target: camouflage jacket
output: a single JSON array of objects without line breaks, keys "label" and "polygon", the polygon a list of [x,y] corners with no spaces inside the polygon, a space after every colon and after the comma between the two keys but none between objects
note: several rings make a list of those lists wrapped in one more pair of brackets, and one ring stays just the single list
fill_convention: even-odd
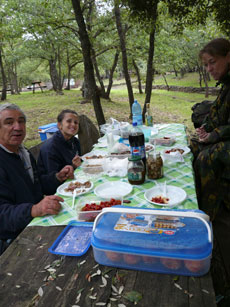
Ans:
[{"label": "camouflage jacket", "polygon": [[210,143],[216,143],[220,141],[230,140],[230,71],[223,79],[221,82],[222,83],[222,87],[219,94],[217,98],[214,102],[210,109],[209,115],[206,118],[203,124],[206,132],[210,132],[209,139]]}]

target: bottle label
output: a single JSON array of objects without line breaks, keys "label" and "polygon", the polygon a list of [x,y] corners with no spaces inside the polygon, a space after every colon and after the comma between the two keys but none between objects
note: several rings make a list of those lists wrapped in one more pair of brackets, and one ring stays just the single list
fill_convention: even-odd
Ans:
[{"label": "bottle label", "polygon": [[153,124],[153,117],[151,115],[147,115],[146,118],[146,126],[151,126],[152,128]]},{"label": "bottle label", "polygon": [[144,158],[146,157],[145,150],[145,146],[139,146],[135,147],[131,147],[131,155],[134,156],[141,156],[139,157]]},{"label": "bottle label", "polygon": [[132,172],[128,172],[128,180],[133,181],[141,181],[142,179],[142,172],[134,172],[130,171]]},{"label": "bottle label", "polygon": [[142,116],[143,115],[133,115],[133,123],[136,122],[138,127],[138,125],[143,125]]}]

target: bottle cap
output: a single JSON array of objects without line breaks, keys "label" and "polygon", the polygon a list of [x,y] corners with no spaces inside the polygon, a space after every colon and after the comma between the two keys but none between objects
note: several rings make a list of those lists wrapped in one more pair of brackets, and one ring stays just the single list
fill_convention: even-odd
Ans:
[{"label": "bottle cap", "polygon": [[133,126],[137,126],[137,122],[133,122],[132,126],[133,124]]}]

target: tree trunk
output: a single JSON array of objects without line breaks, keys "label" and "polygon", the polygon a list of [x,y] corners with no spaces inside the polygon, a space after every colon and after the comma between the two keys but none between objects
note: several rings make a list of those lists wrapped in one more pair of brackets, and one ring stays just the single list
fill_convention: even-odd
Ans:
[{"label": "tree trunk", "polygon": [[79,30],[79,36],[81,44],[83,55],[84,66],[85,72],[85,80],[88,84],[90,86],[90,90],[91,90],[94,109],[97,120],[99,126],[105,123],[105,120],[103,112],[101,105],[100,98],[97,88],[94,74],[94,70],[92,61],[91,56],[91,45],[87,31],[80,3],[80,0],[72,0],[72,3],[75,15]]},{"label": "tree trunk", "polygon": [[146,83],[145,92],[146,94],[145,101],[142,114],[143,120],[144,122],[144,118],[146,111],[146,104],[149,103],[150,103],[152,90],[153,76],[154,69],[153,68],[154,49],[155,45],[154,46],[155,40],[155,35],[157,16],[157,7],[158,3],[156,0],[156,4],[155,2],[152,13],[152,29],[149,36],[149,46],[148,59],[147,66]]},{"label": "tree trunk", "polygon": [[202,69],[198,63],[197,67],[199,75],[199,84],[201,88],[202,86]]},{"label": "tree trunk", "polygon": [[69,51],[67,47],[67,54],[66,52],[67,62],[67,85],[65,89],[66,90],[70,90],[70,86],[71,70],[70,60]]},{"label": "tree trunk", "polygon": [[[205,97],[208,98],[209,94],[208,79],[209,75],[203,67],[204,66],[197,66],[199,67],[200,79],[202,79],[203,78],[205,86]],[[200,83],[201,85],[202,80]]]},{"label": "tree trunk", "polygon": [[117,65],[119,57],[119,53],[121,53],[117,50],[115,54],[115,55],[112,67],[110,71],[109,77],[109,81],[106,93],[107,97],[107,99],[109,99],[110,93],[112,87],[113,81],[113,75]]},{"label": "tree trunk", "polygon": [[18,83],[17,70],[17,66],[15,62],[14,64],[10,65],[9,68],[8,73],[9,77],[8,80],[10,80],[11,94],[18,94],[20,93]]},{"label": "tree trunk", "polygon": [[97,62],[96,57],[95,51],[93,47],[92,48],[92,61],[96,74],[98,81],[100,85],[100,96],[104,98],[106,98],[105,87],[102,79],[100,73]]},{"label": "tree trunk", "polygon": [[54,91],[58,94],[62,94],[62,87],[60,77],[57,70],[56,66],[56,62],[57,62],[56,58],[54,59],[50,59],[49,62],[50,75]]},{"label": "tree trunk", "polygon": [[141,80],[139,69],[134,59],[133,60],[133,65],[137,75],[138,83],[139,93],[142,94],[143,94]]},{"label": "tree trunk", "polygon": [[205,90],[205,97],[208,98],[209,94],[208,80],[209,76],[209,74],[205,71],[207,70],[204,70],[204,74],[203,77],[204,75]]},{"label": "tree trunk", "polygon": [[130,119],[132,116],[132,105],[134,101],[134,98],[133,91],[129,74],[128,67],[127,54],[126,49],[126,45],[124,32],[122,26],[120,12],[119,4],[118,4],[117,0],[115,0],[115,5],[114,10],[116,22],[117,29],[120,40],[120,46],[122,54],[122,58],[123,70],[126,82],[126,84],[128,92],[130,108]]},{"label": "tree trunk", "polygon": [[162,75],[164,79],[166,85],[167,87],[168,92],[169,90],[169,86],[167,82],[166,75],[164,72]]},{"label": "tree trunk", "polygon": [[2,101],[6,100],[7,96],[7,81],[3,65],[2,55],[2,51],[0,47],[0,66],[2,78],[2,82],[3,84],[2,90],[1,101]]}]

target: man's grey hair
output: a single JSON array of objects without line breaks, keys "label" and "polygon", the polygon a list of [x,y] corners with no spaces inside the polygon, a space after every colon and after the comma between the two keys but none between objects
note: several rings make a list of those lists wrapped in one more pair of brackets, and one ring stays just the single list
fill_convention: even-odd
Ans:
[{"label": "man's grey hair", "polygon": [[3,103],[5,104],[0,104],[0,114],[5,110],[16,110],[22,113],[26,121],[26,116],[22,110],[16,105],[11,103]]}]

